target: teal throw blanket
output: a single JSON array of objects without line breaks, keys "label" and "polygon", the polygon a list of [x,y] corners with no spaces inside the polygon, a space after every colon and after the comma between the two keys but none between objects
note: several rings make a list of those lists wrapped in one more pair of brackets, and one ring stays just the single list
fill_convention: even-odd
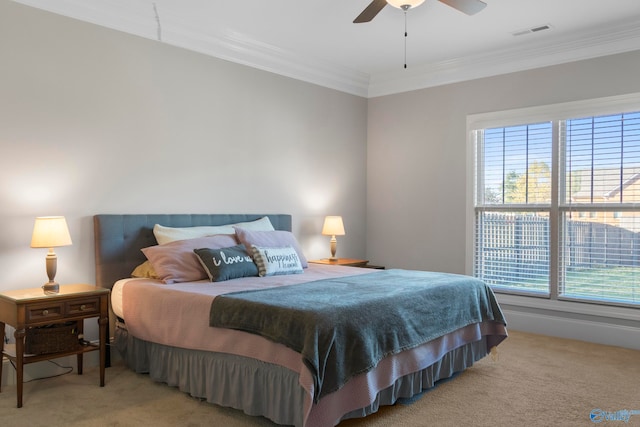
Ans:
[{"label": "teal throw blanket", "polygon": [[404,270],[380,270],[373,273],[325,280],[261,290],[232,293],[216,297],[211,305],[210,326],[235,329],[257,334],[284,345],[302,354],[305,363],[313,374],[315,384],[314,401],[340,388],[351,378],[374,368],[383,357],[415,347],[465,326],[491,319],[506,324],[492,290],[480,280],[467,276],[442,273]]}]

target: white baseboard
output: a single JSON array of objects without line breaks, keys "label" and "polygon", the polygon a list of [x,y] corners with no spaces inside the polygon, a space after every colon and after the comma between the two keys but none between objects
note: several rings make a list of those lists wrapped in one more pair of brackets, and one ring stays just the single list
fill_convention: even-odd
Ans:
[{"label": "white baseboard", "polygon": [[600,344],[616,346],[640,350],[640,328],[633,327],[589,320],[580,320],[564,317],[502,309],[507,321],[507,328],[515,330],[563,338],[580,340]]}]

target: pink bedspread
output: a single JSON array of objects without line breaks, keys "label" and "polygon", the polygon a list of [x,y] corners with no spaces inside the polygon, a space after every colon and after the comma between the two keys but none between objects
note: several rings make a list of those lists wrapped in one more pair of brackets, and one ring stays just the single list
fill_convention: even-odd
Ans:
[{"label": "pink bedspread", "polygon": [[209,327],[209,314],[211,303],[216,296],[225,293],[289,285],[347,275],[369,274],[376,271],[361,268],[310,264],[303,274],[263,277],[252,277],[214,283],[202,281],[172,284],[168,285],[156,280],[136,279],[122,281],[117,285],[122,287],[122,314],[129,332],[139,339],[175,347],[229,353],[254,358],[266,362],[280,365],[300,374],[300,384],[309,392],[313,392],[313,380],[300,355],[287,347],[254,334],[228,329]]},{"label": "pink bedspread", "polygon": [[253,334],[229,329],[209,327],[209,312],[211,303],[216,296],[224,293],[288,285],[346,275],[375,274],[374,270],[359,268],[310,264],[303,274],[254,278],[246,278],[217,283],[202,281],[167,285],[155,280],[139,279],[125,279],[115,284],[113,296],[122,295],[122,316],[126,323],[129,333],[139,339],[175,347],[227,353],[249,357],[285,367],[299,374],[299,383],[308,393],[304,410],[308,417],[306,425],[334,425],[342,414],[372,404],[377,392],[391,385],[397,378],[425,368],[439,360],[444,354],[469,342],[480,340],[485,335],[507,336],[503,325],[493,322],[470,325],[417,348],[384,359],[376,369],[353,379],[337,392],[325,397],[317,405],[312,405],[313,379],[300,354],[282,345]]},{"label": "pink bedspread", "polygon": [[297,284],[305,282],[347,275],[357,275],[371,273],[376,271],[352,267],[312,265],[302,274],[262,277],[251,277],[213,283],[206,281],[179,283],[167,285],[155,280],[128,280],[122,291],[122,315],[126,322],[129,332],[138,338],[162,344],[192,349],[222,351],[229,348],[225,338],[229,330],[209,327],[209,312],[212,300],[218,295],[245,290],[262,289]]}]

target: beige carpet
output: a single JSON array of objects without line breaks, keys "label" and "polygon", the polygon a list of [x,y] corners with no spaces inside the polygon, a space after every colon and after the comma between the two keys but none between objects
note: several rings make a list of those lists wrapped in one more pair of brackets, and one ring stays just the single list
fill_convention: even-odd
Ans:
[{"label": "beige carpet", "polygon": [[[582,426],[595,425],[589,418],[591,410],[598,408],[612,413],[623,410],[640,410],[640,352],[631,350],[511,331],[510,336],[499,348],[499,359],[495,361],[488,357],[450,381],[443,382],[411,404],[388,407],[365,419],[344,421],[340,427],[427,426]],[[105,388],[98,387],[97,369],[87,369],[84,375],[71,374],[52,379],[40,380],[25,384],[24,408],[16,409],[15,386],[4,387],[0,396],[0,426],[7,426],[199,426],[274,426],[267,419],[245,416],[239,411],[218,407],[192,398],[174,388],[151,381],[148,376],[134,374],[119,364],[108,369]],[[606,426],[640,426],[640,414],[629,417],[629,422],[605,420],[598,425]]]}]

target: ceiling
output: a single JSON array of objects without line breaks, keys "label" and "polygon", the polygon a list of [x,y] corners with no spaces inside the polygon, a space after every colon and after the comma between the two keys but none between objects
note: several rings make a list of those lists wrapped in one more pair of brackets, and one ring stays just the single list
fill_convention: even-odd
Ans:
[{"label": "ceiling", "polygon": [[[405,12],[387,5],[370,23],[352,24],[355,18],[372,0],[36,0],[13,0],[19,3],[132,34],[361,96],[372,97],[611,54],[640,49],[640,0],[484,0],[488,6],[476,15],[468,16],[436,0],[427,0],[420,6],[407,12],[406,64],[405,70]],[[529,31],[540,26],[550,26],[549,30]]]}]

